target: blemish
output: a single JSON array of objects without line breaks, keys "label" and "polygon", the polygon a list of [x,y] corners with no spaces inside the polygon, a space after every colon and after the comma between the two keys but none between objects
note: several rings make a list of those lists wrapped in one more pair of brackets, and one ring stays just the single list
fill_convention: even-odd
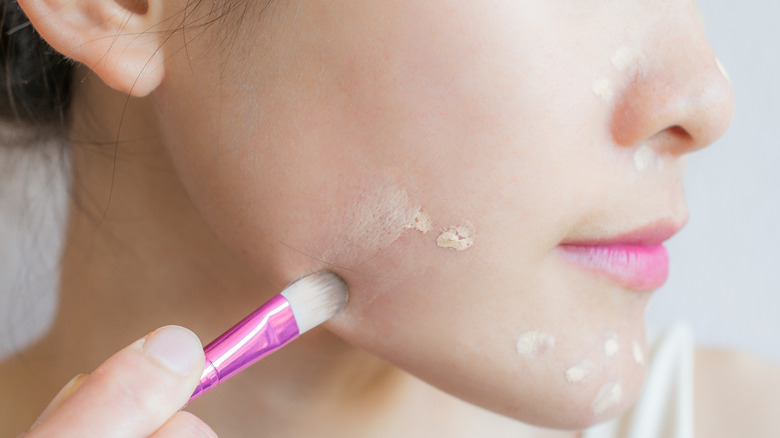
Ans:
[{"label": "blemish", "polygon": [[516,348],[519,355],[528,358],[534,358],[552,349],[555,345],[555,340],[554,336],[546,332],[530,331],[521,335],[517,341]]},{"label": "blemish", "polygon": [[618,337],[616,333],[612,332],[608,332],[605,337],[604,346],[604,352],[607,356],[611,357],[617,354],[619,348]]},{"label": "blemish", "polygon": [[595,414],[599,415],[612,408],[618,405],[622,399],[622,388],[619,383],[611,382],[603,385],[598,392],[592,403],[592,409]]}]

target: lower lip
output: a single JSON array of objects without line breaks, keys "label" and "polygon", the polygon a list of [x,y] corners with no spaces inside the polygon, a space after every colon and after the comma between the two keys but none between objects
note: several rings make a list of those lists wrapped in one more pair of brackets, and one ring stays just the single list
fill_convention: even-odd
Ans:
[{"label": "lower lip", "polygon": [[647,246],[625,245],[606,245],[602,246],[584,245],[561,245],[562,252],[565,257],[587,270],[600,274],[630,289],[641,291],[650,291],[660,287],[667,281],[669,264],[668,253],[662,244]]}]

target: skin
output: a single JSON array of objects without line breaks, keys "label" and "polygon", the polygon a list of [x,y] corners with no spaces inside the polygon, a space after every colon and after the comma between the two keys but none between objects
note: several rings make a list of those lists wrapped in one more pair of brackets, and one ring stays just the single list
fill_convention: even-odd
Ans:
[{"label": "skin", "polygon": [[[198,26],[218,16],[207,3],[183,16],[184,1],[148,1],[146,9],[100,0],[61,2],[20,1],[39,32],[58,50],[88,66],[78,75],[73,127],[75,182],[62,270],[60,314],[51,333],[25,354],[26,360],[2,365],[30,391],[24,408],[37,414],[58,385],[77,373],[94,368],[121,343],[168,322],[189,327],[210,340],[299,275],[330,268],[350,284],[348,308],[329,323],[195,403],[190,409],[227,437],[261,429],[271,436],[411,436],[434,433],[471,437],[488,426],[496,436],[565,436],[625,411],[638,395],[645,369],[633,360],[631,341],[644,345],[643,314],[650,296],[572,266],[557,247],[564,240],[612,236],[661,219],[681,226],[688,215],[681,189],[685,156],[715,141],[727,129],[733,110],[733,92],[704,36],[696,7],[687,1],[567,2],[508,1],[494,3],[427,1],[410,8],[404,2],[275,2],[263,10],[264,1],[226,13],[214,25]],[[535,358],[521,357],[515,348],[519,336],[532,330],[553,334],[556,346]],[[436,236],[451,227],[468,227],[475,244],[462,252],[437,246]],[[605,383],[619,383],[623,397],[603,411],[593,412],[594,397]],[[664,165],[639,172],[633,156],[639,147],[650,146]],[[566,381],[565,370],[586,360],[593,364],[588,380],[574,385]],[[430,216],[433,230],[427,234],[407,226],[421,210]],[[617,69],[611,59],[627,47],[644,55]],[[616,333],[620,348],[613,357],[603,353],[607,334]],[[594,93],[592,84],[608,80],[614,93],[608,100]],[[501,414],[486,412],[449,394]],[[51,351],[69,351],[55,361]],[[441,393],[405,371],[447,392]]]}]

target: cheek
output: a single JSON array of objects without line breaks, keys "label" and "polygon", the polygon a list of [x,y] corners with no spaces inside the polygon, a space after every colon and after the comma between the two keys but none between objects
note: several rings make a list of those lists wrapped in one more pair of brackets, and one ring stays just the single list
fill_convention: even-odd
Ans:
[{"label": "cheek", "polygon": [[[580,108],[576,92],[568,93],[554,80],[556,71],[577,71],[567,66],[529,68],[505,56],[470,60],[466,55],[487,53],[464,45],[446,45],[441,41],[457,41],[457,36],[440,35],[433,47],[424,47],[430,24],[419,23],[413,46],[389,53],[364,38],[354,47],[333,43],[344,53],[327,53],[328,66],[309,59],[288,69],[300,74],[246,82],[248,89],[233,90],[243,104],[210,109],[221,116],[213,146],[206,132],[185,134],[176,157],[201,157],[179,166],[197,206],[214,230],[246,259],[252,268],[279,285],[312,270],[332,268],[351,285],[348,309],[327,325],[339,336],[464,399],[529,422],[559,427],[581,427],[612,415],[626,407],[638,392],[644,368],[634,360],[632,342],[644,339],[640,322],[647,299],[601,299],[604,295],[626,296],[563,271],[550,252],[567,229],[566,211],[575,211],[587,198],[579,194],[591,188],[575,177],[587,170],[572,165],[590,145],[560,139],[555,116],[568,123],[578,119],[553,112],[561,103]],[[506,71],[529,72],[523,77],[493,74]],[[260,87],[272,82],[284,93]],[[541,84],[533,89],[518,87],[519,83]],[[531,103],[549,101],[542,109]]]}]

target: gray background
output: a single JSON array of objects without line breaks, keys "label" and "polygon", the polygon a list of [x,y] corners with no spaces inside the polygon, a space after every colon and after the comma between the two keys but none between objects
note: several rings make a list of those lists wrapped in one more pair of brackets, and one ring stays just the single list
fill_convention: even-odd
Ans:
[{"label": "gray background", "polygon": [[736,111],[732,126],[719,142],[691,155],[685,180],[686,194],[691,216],[687,226],[667,244],[671,260],[669,281],[654,297],[648,313],[649,328],[655,329],[676,320],[686,320],[692,323],[699,343],[748,350],[780,364],[780,195],[780,34],[776,21],[780,14],[780,2],[761,0],[734,1],[730,0],[706,0],[700,3],[710,42],[730,75],[736,95]]},{"label": "gray background", "polygon": [[[691,214],[689,224],[668,245],[672,261],[669,281],[656,295],[648,312],[648,325],[652,332],[672,322],[684,320],[692,324],[700,343],[746,350],[780,364],[780,288],[778,284],[780,240],[780,173],[776,170],[780,163],[780,46],[780,27],[775,25],[780,13],[780,2],[717,0],[700,3],[711,42],[732,79],[737,98],[737,109],[732,127],[719,143],[691,155],[686,180],[686,192]],[[0,155],[0,357],[44,332],[55,310],[56,266],[61,225],[64,221],[65,196],[57,153],[38,149],[32,158],[18,153]]]}]

